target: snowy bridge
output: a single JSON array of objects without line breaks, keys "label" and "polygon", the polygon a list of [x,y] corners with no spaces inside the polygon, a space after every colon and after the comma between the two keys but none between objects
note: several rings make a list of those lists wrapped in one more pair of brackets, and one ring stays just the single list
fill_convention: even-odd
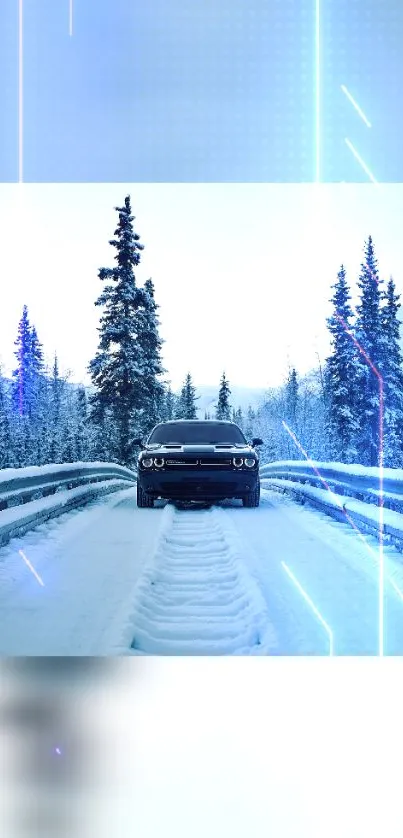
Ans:
[{"label": "snowy bridge", "polygon": [[396,547],[403,543],[403,472],[385,468],[383,478],[383,509],[380,504],[379,470],[329,463],[290,462],[270,463],[261,467],[262,499],[259,509],[244,509],[236,500],[205,509],[181,510],[160,500],[152,510],[136,508],[135,472],[111,463],[80,463],[0,471],[0,655],[287,654],[377,654],[379,638],[379,551],[377,542],[380,520],[384,537],[385,596],[385,654],[403,654],[403,565]]}]

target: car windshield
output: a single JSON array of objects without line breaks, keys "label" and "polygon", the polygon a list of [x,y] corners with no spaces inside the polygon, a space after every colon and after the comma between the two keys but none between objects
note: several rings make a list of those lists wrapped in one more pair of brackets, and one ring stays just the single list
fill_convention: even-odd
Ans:
[{"label": "car windshield", "polygon": [[242,432],[237,426],[230,423],[224,424],[209,422],[193,422],[191,423],[181,422],[176,423],[162,424],[156,427],[151,433],[148,440],[148,444],[162,443],[167,444],[196,444],[200,443],[205,444],[246,444],[246,440]]}]

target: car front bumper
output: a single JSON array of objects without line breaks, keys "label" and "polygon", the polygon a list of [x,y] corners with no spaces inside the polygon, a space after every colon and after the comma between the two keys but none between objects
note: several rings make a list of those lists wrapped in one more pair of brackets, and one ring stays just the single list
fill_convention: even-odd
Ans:
[{"label": "car front bumper", "polygon": [[220,470],[202,469],[195,470],[185,468],[177,471],[172,470],[162,471],[153,470],[147,471],[138,471],[137,479],[144,492],[153,497],[160,497],[166,499],[199,500],[241,498],[250,492],[255,490],[259,480],[259,473],[257,468],[248,472],[244,470],[240,471],[224,469]]}]

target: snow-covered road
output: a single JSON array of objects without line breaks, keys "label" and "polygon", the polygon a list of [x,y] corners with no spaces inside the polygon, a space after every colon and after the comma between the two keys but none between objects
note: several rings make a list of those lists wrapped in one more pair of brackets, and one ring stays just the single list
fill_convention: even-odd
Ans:
[{"label": "snow-covered road", "polygon": [[[378,650],[378,584],[377,547],[373,539],[361,539],[348,527],[265,489],[259,509],[243,509],[236,501],[209,508],[178,509],[162,502],[157,509],[137,509],[133,487],[93,502],[85,509],[66,514],[0,549],[0,655],[235,654],[283,655],[376,654]],[[403,654],[403,567],[394,548],[385,547],[385,654]]]}]

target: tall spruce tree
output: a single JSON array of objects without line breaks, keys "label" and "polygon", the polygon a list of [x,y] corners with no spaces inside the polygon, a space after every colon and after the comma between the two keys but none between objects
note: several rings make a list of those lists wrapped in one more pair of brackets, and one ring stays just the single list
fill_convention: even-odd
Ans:
[{"label": "tall spruce tree", "polygon": [[166,390],[165,399],[165,419],[168,421],[173,420],[175,415],[175,396],[171,389],[171,385],[169,383]]},{"label": "tall spruce tree", "polygon": [[191,374],[188,373],[182,388],[177,408],[176,418],[189,419],[197,419],[197,412],[196,401],[198,397],[196,395],[196,389],[193,384]]},{"label": "tall spruce tree", "polygon": [[231,417],[231,408],[229,400],[230,398],[231,392],[228,381],[226,378],[225,372],[223,372],[220,382],[220,386],[219,390],[218,401],[216,409],[216,418],[219,420],[225,420],[230,421]]},{"label": "tall spruce tree", "polygon": [[[355,335],[358,342],[377,371],[383,376],[383,349],[381,304],[383,280],[379,277],[378,264],[375,255],[372,237],[370,236],[364,246],[364,257],[358,282],[360,293],[360,301],[356,311]],[[357,391],[357,412],[359,424],[358,441],[359,462],[365,465],[375,466],[379,464],[380,446],[379,429],[380,397],[379,378],[361,352],[356,355],[357,375],[356,379]]]},{"label": "tall spruce tree", "polygon": [[324,382],[326,413],[326,429],[329,443],[330,457],[336,461],[350,463],[357,459],[356,440],[358,421],[356,407],[356,375],[357,351],[349,332],[352,333],[352,322],[353,314],[350,302],[351,298],[344,266],[342,265],[338,273],[336,282],[332,287],[334,291],[332,298],[333,312],[327,320],[327,324],[331,337],[331,354],[326,360],[324,376]]},{"label": "tall spruce tree", "polygon": [[244,425],[244,419],[243,415],[242,408],[239,406],[235,413],[235,422],[243,431]]},{"label": "tall spruce tree", "polygon": [[295,368],[291,367],[289,370],[288,376],[285,387],[285,398],[286,416],[288,422],[294,430],[296,429],[299,394],[299,390],[297,372]]},{"label": "tall spruce tree", "polygon": [[53,363],[52,376],[50,383],[50,418],[49,441],[49,461],[52,463],[57,463],[62,461],[62,433],[61,429],[62,409],[62,396],[63,382],[59,373],[59,368],[57,355],[55,354]]},{"label": "tall spruce tree", "polygon": [[382,364],[384,388],[384,465],[390,467],[401,467],[403,463],[403,380],[402,353],[400,345],[400,322],[398,313],[401,306],[393,278],[388,280],[386,292],[383,298],[386,304],[382,307],[381,316],[383,349],[382,353],[383,357]]},{"label": "tall spruce tree", "polygon": [[12,465],[12,450],[11,427],[11,414],[9,402],[6,391],[6,387],[0,370],[0,469],[5,468]]},{"label": "tall spruce tree", "polygon": [[80,385],[77,390],[76,395],[76,405],[75,403],[76,413],[75,444],[78,461],[85,461],[89,459],[91,441],[88,412],[88,404],[86,391],[84,386]]},{"label": "tall spruce tree", "polygon": [[245,422],[245,435],[250,441],[254,435],[254,426],[256,419],[256,414],[251,405],[249,405],[247,410],[247,414]]},{"label": "tall spruce tree", "polygon": [[25,417],[29,415],[32,406],[31,387],[32,347],[32,338],[31,327],[28,314],[28,307],[24,305],[22,315],[18,327],[18,332],[15,344],[15,355],[17,359],[18,365],[12,374],[12,383],[13,404],[15,412],[21,417]]},{"label": "tall spruce tree", "polygon": [[159,335],[159,320],[157,314],[158,306],[155,301],[154,284],[149,278],[145,283],[142,305],[137,311],[136,324],[138,344],[142,351],[143,359],[142,387],[143,391],[143,398],[141,422],[141,434],[146,435],[158,421],[162,420],[165,410],[165,397],[164,384],[159,377],[166,371],[163,367],[161,358],[162,340]]},{"label": "tall spruce tree", "polygon": [[112,268],[100,268],[99,279],[108,282],[95,304],[103,307],[99,330],[100,338],[96,357],[89,363],[89,371],[96,391],[91,401],[99,418],[109,412],[117,430],[117,446],[116,455],[119,462],[126,465],[133,461],[135,453],[131,442],[138,427],[146,396],[144,387],[145,357],[138,339],[139,318],[138,313],[140,307],[147,304],[144,291],[137,287],[134,270],[139,264],[143,246],[133,227],[134,217],[131,210],[130,196],[126,196],[124,207],[116,207],[119,219],[114,238],[109,242],[116,250],[115,260],[117,264]]}]

